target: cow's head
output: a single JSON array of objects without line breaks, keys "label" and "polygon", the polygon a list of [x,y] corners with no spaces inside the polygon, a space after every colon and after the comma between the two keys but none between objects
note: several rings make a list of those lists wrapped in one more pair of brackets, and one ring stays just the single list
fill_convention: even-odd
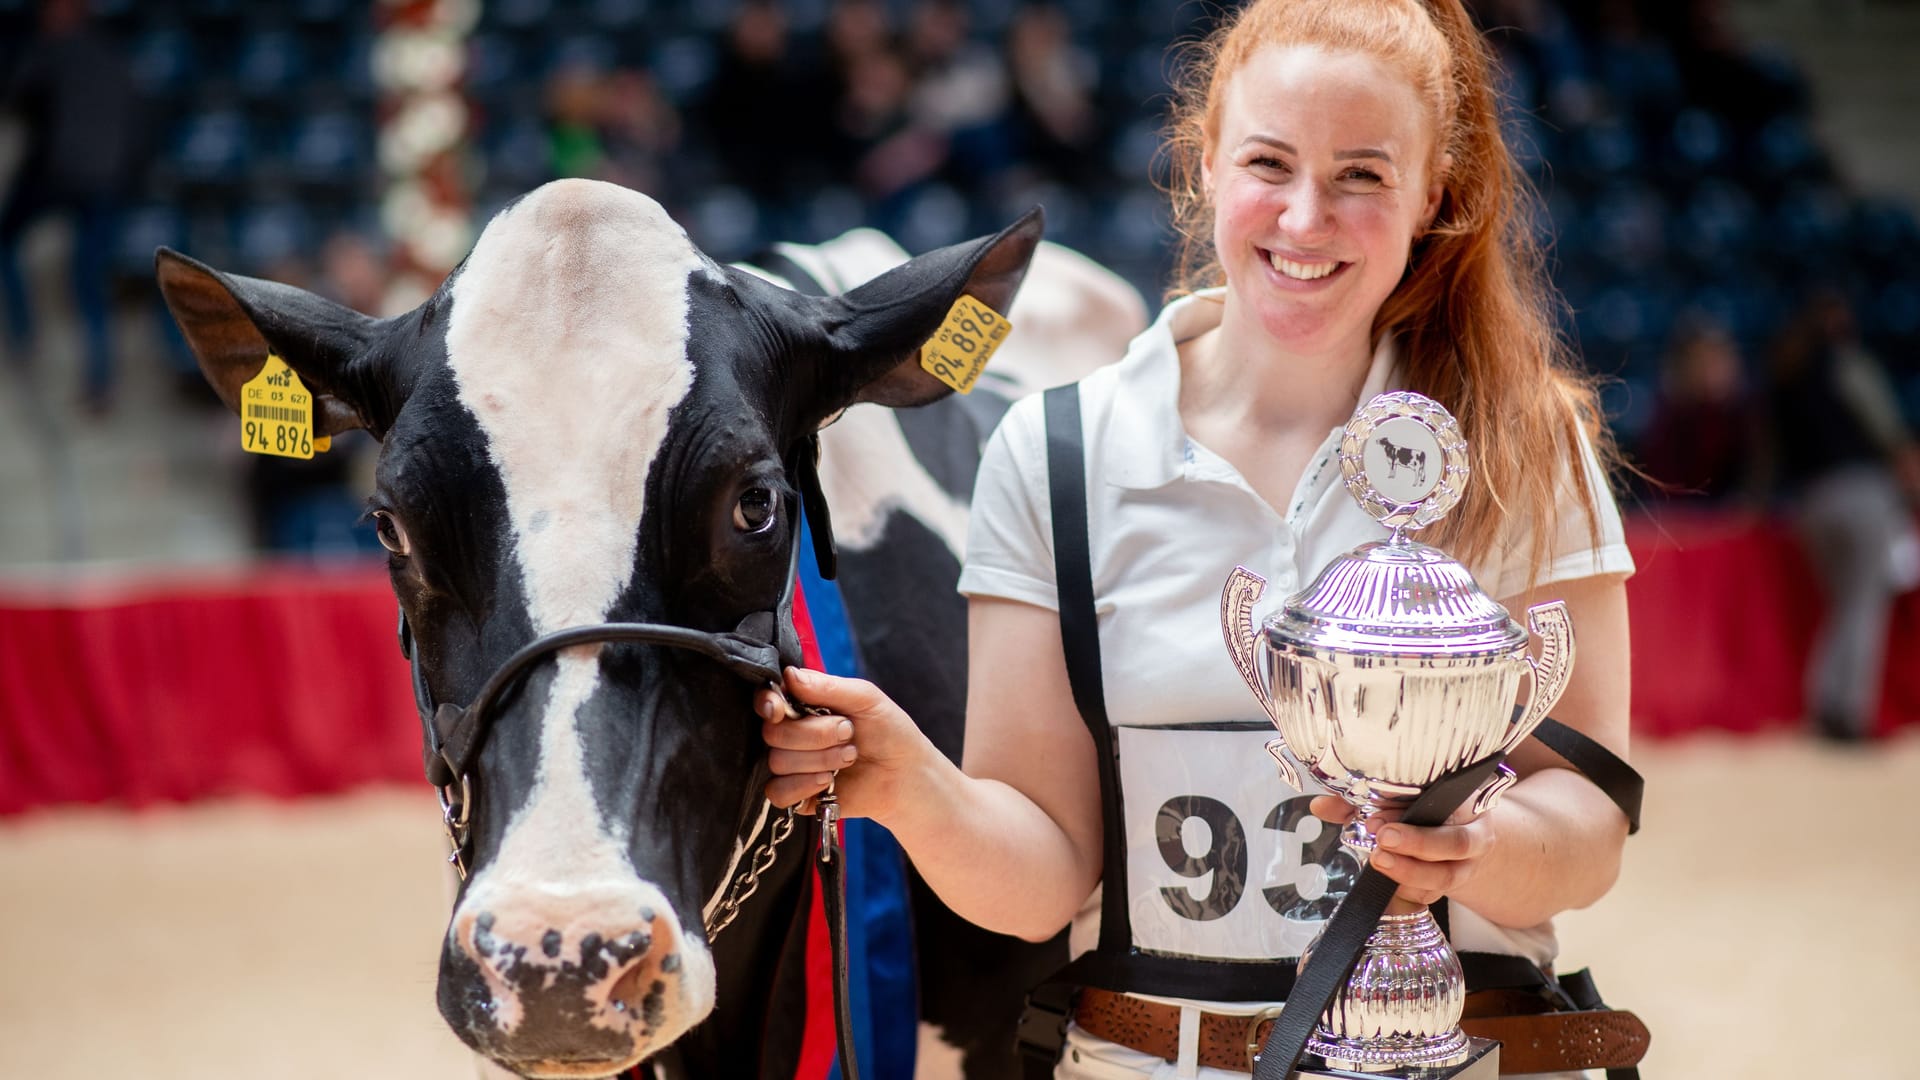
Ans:
[{"label": "cow's head", "polygon": [[[169,251],[157,257],[163,293],[214,387],[231,406],[271,349],[316,393],[320,434],[364,427],[382,442],[373,504],[433,698],[464,704],[502,659],[537,636],[565,627],[608,621],[667,622],[720,633],[775,605],[787,576],[798,499],[792,470],[808,435],[853,401],[919,405],[947,392],[915,358],[962,292],[1005,312],[1042,231],[1035,213],[994,237],[929,253],[839,298],[806,298],[708,260],[650,198],[608,184],[566,180],[539,189],[496,215],[461,268],[421,307],[395,318],[373,319],[285,285],[221,273]],[[453,914],[441,962],[440,1009],[464,1041],[515,1071],[538,1076],[609,1075],[672,1041],[713,1009],[716,978],[700,915],[731,857],[737,809],[764,755],[745,682],[695,654],[631,644],[569,648],[533,670],[496,716],[474,771],[470,874]]]}]

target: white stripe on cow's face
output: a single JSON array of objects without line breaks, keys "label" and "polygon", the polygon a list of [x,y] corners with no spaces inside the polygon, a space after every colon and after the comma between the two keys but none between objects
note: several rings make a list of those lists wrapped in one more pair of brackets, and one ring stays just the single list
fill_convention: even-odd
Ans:
[{"label": "white stripe on cow's face", "polygon": [[[602,621],[627,586],[634,568],[647,476],[667,433],[669,413],[691,388],[694,372],[687,350],[690,277],[708,266],[680,229],[652,199],[613,185],[563,180],[537,190],[490,222],[453,286],[446,350],[461,401],[477,419],[505,490],[512,541],[533,634]],[[598,646],[563,651],[540,720],[539,765],[533,789],[505,828],[501,849],[473,880],[456,920],[513,904],[552,909],[516,913],[516,922],[546,918],[563,934],[588,931],[603,912],[569,908],[569,895],[588,906],[657,904],[662,919],[675,918],[655,886],[636,879],[628,859],[628,826],[602,821],[588,778],[576,717],[599,684]],[[652,1033],[671,1038],[711,1009],[713,989],[712,961],[700,943],[683,937],[676,1000],[664,1003],[671,1019]],[[501,1027],[511,1030],[517,1017],[509,989],[495,981]],[[525,963],[546,964],[539,949],[527,949]]]},{"label": "white stripe on cow's face", "polygon": [[506,490],[513,536],[535,634],[599,620],[626,586],[632,569],[648,470],[666,434],[668,414],[692,386],[693,368],[686,354],[689,278],[706,265],[683,232],[651,198],[615,186],[588,181],[560,181],[537,190],[490,222],[453,287],[446,348],[462,401],[477,417]]}]

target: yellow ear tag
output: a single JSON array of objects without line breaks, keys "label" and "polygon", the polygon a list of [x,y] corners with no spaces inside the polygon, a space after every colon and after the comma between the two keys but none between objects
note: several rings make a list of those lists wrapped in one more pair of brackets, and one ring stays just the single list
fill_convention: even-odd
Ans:
[{"label": "yellow ear tag", "polygon": [[920,363],[922,368],[959,393],[968,395],[992,355],[1011,330],[1011,323],[1006,317],[964,293],[954,302],[937,332],[922,348]]},{"label": "yellow ear tag", "polygon": [[279,356],[270,354],[260,372],[243,385],[241,394],[242,448],[251,453],[306,459],[330,448],[330,437],[314,437],[314,399],[293,370]]}]

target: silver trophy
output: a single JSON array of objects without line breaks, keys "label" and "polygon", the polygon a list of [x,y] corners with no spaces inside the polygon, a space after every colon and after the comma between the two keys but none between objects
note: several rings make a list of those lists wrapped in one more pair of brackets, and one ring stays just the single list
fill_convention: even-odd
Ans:
[{"label": "silver trophy", "polygon": [[[1241,566],[1229,576],[1222,599],[1223,631],[1233,660],[1282,736],[1267,745],[1288,785],[1301,789],[1300,768],[1351,803],[1358,812],[1340,838],[1364,864],[1376,844],[1364,820],[1385,808],[1405,808],[1433,781],[1496,752],[1511,750],[1532,732],[1565,688],[1573,660],[1573,636],[1564,602],[1531,607],[1527,622],[1542,642],[1538,659],[1529,654],[1530,637],[1457,561],[1407,535],[1438,520],[1458,503],[1469,474],[1465,443],[1452,416],[1430,399],[1406,391],[1379,395],[1358,409],[1345,428],[1339,454],[1347,489],[1371,515],[1393,530],[1388,541],[1368,543],[1336,559],[1256,632],[1250,617],[1267,581]],[[1466,992],[1460,962],[1426,908],[1396,901],[1370,939],[1351,977],[1322,1017],[1307,1048],[1334,1069],[1375,1073],[1451,1068],[1479,1055],[1459,1026]],[[1504,763],[1473,798],[1474,810],[1485,813],[1516,778]],[[1513,707],[1524,680],[1533,685],[1527,705],[1516,720]]]}]

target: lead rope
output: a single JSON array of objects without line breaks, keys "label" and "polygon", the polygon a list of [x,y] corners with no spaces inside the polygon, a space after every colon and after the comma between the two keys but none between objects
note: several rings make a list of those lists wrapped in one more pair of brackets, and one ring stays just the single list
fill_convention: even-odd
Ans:
[{"label": "lead rope", "polygon": [[[846,860],[838,829],[839,815],[834,772],[824,790],[813,801],[823,907],[828,930],[839,1069],[842,1080],[859,1080],[849,980],[850,964],[846,936]],[[802,804],[788,807],[775,819],[766,839],[753,849],[745,870],[736,872],[744,855],[772,816],[773,805],[763,798],[753,829],[738,844],[721,887],[702,912],[709,946],[737,916],[742,905],[757,891],[762,877],[777,859],[778,848],[792,832]],[[775,684],[789,720],[809,716],[830,715],[830,710],[816,706],[798,706]]]}]

